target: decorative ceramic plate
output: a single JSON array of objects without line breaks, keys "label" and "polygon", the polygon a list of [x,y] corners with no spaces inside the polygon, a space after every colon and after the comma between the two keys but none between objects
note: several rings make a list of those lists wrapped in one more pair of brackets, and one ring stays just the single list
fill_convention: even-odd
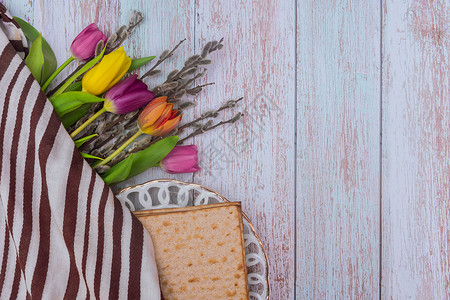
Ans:
[{"label": "decorative ceramic plate", "polygon": [[[225,202],[230,202],[219,194],[210,189],[200,185],[173,180],[155,180],[143,184],[126,188],[117,193],[116,197],[132,211],[193,206]],[[250,299],[261,300],[269,299],[270,289],[268,278],[268,260],[262,243],[247,216],[243,213],[243,220],[246,260],[248,275],[249,294]]]}]

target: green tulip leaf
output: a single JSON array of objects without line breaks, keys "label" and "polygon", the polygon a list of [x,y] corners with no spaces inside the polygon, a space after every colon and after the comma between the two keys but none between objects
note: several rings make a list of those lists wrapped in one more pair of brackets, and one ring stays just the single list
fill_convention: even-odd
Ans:
[{"label": "green tulip leaf", "polygon": [[36,29],[30,24],[24,20],[18,17],[13,17],[16,22],[18,23],[27,39],[31,42],[33,42],[40,34],[38,30]]},{"label": "green tulip leaf", "polygon": [[171,152],[177,143],[179,138],[178,136],[171,136],[157,142],[146,149],[133,154],[121,162],[115,165],[107,172],[102,176],[104,180],[108,185],[126,180],[143,172],[152,167],[158,166],[160,161]]},{"label": "green tulip leaf", "polygon": [[157,56],[148,56],[150,57],[145,57],[141,58],[133,59],[129,69],[128,72],[131,72],[145,65],[154,59]]},{"label": "green tulip leaf", "polygon": [[74,142],[77,148],[79,148],[81,146],[87,141],[96,136],[98,136],[98,134],[93,134],[76,140]]},{"label": "green tulip leaf", "polygon": [[130,172],[128,179],[143,172],[157,164],[165,157],[169,154],[176,145],[178,141],[179,137],[177,136],[171,136],[157,142],[146,149],[138,152],[134,154],[133,161],[133,167]]},{"label": "green tulip leaf", "polygon": [[104,160],[105,159],[95,156],[82,152],[80,152],[81,156],[85,158],[88,158],[100,160]]},{"label": "green tulip leaf", "polygon": [[119,163],[115,165],[109,170],[104,174],[102,176],[106,184],[111,185],[109,184],[117,183],[123,181],[127,179],[132,167],[134,154],[131,154],[131,155]]},{"label": "green tulip leaf", "polygon": [[67,129],[74,124],[84,116],[88,113],[91,106],[91,104],[83,104],[78,108],[64,115],[65,116],[60,117],[63,124],[66,129]]},{"label": "green tulip leaf", "polygon": [[65,92],[76,91],[81,91],[82,89],[82,81],[78,81],[74,82],[68,86],[68,87],[65,91]]},{"label": "green tulip leaf", "polygon": [[42,49],[42,35],[39,35],[34,41],[31,47],[28,55],[25,60],[27,66],[34,77],[39,83],[41,85],[43,81],[43,73],[44,59],[44,55]]},{"label": "green tulip leaf", "polygon": [[88,93],[76,91],[71,91],[73,92],[68,92],[53,96],[49,99],[53,106],[55,110],[61,118],[68,113],[71,112],[80,107],[84,104],[89,103],[103,102],[104,99],[90,94]]},{"label": "green tulip leaf", "polygon": [[[15,16],[14,18],[21,28],[24,33],[26,37],[32,44],[29,55],[27,57],[26,63],[33,75],[40,84],[42,86],[45,82],[53,73],[57,67],[57,62],[56,57],[52,49],[48,43],[36,29],[31,25],[27,22]],[[40,57],[39,58],[38,62],[27,61],[32,51],[32,47],[35,47],[34,52],[38,51],[42,53],[43,59],[43,63]],[[41,68],[40,71],[34,70],[34,73],[29,66],[30,63],[35,70]],[[39,73],[41,74],[38,79],[35,74]],[[42,63],[43,64],[38,68],[38,63]],[[38,42],[38,45],[34,46],[34,42]],[[38,38],[41,41],[37,41]]]}]

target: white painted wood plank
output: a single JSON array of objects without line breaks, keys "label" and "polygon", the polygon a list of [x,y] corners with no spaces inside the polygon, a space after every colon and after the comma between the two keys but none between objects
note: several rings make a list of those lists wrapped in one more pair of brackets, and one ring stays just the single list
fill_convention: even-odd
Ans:
[{"label": "white painted wood plank", "polygon": [[[205,1],[197,0],[196,37],[197,50],[209,39],[224,37],[224,49],[212,56],[214,63],[209,69],[206,81],[216,82],[215,86],[210,87],[196,99],[199,104],[195,111],[198,116],[203,112],[220,106],[224,101],[244,97],[242,105],[245,115],[241,122],[212,133],[206,133],[193,141],[200,147],[202,171],[195,175],[195,181],[210,187],[233,201],[242,201],[243,210],[248,214],[267,249],[270,262],[270,279],[272,286],[272,299],[294,299],[294,210],[295,134],[294,130],[295,106],[295,12],[294,1]],[[227,112],[223,116],[232,117],[233,112]]]},{"label": "white painted wood plank", "polygon": [[388,0],[383,2],[383,188],[382,196],[383,202],[383,252],[382,297],[388,299],[449,299],[450,295],[450,158],[449,154],[450,138],[450,88],[449,84],[450,22],[449,1],[396,1]]},{"label": "white painted wood plank", "polygon": [[380,152],[379,144],[380,116],[380,9],[378,1],[348,1],[298,1],[297,29],[298,33],[297,54],[297,216],[297,277],[296,286],[298,299],[377,299],[379,295],[380,187],[379,166]]}]

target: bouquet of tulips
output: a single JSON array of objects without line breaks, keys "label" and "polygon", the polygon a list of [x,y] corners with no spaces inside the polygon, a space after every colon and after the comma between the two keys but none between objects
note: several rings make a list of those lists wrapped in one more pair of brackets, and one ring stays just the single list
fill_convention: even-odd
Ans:
[{"label": "bouquet of tulips", "polygon": [[[234,107],[241,99],[227,101],[218,110],[206,112],[196,119],[180,125],[183,115],[182,111],[196,104],[183,99],[185,95],[196,95],[212,83],[194,86],[195,80],[205,75],[206,70],[201,67],[210,64],[209,54],[223,47],[222,40],[208,42],[200,54],[189,57],[181,69],[170,72],[163,83],[149,89],[144,79],[162,72],[157,69],[181,45],[182,41],[171,50],[163,51],[156,63],[146,73],[139,77],[134,71],[150,63],[156,56],[151,56],[132,59],[128,57],[121,45],[143,20],[143,14],[133,11],[128,26],[122,26],[108,38],[94,23],[88,26],[72,41],[70,58],[58,67],[54,53],[49,45],[39,32],[24,20],[15,18],[22,28],[27,38],[32,44],[25,62],[46,95],[83,156],[108,184],[118,183],[153,167],[162,167],[166,172],[173,173],[195,172],[199,170],[196,145],[181,146],[185,140],[228,123],[234,123],[242,116],[240,112],[230,119],[214,123],[213,119],[223,110]],[[80,63],[73,73],[49,91],[50,86],[61,71],[74,61]],[[181,133],[185,133],[184,137],[180,138]]]}]

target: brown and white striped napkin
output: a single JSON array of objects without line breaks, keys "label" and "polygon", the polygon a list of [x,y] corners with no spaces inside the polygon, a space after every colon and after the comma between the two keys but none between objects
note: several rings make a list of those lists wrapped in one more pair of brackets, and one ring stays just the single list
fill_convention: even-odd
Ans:
[{"label": "brown and white striped napkin", "polygon": [[131,212],[116,199],[109,188],[82,158],[61,123],[52,106],[27,68],[18,52],[26,53],[26,44],[19,42],[17,29],[1,3],[0,38],[0,251],[0,299],[161,299],[151,238]]}]

